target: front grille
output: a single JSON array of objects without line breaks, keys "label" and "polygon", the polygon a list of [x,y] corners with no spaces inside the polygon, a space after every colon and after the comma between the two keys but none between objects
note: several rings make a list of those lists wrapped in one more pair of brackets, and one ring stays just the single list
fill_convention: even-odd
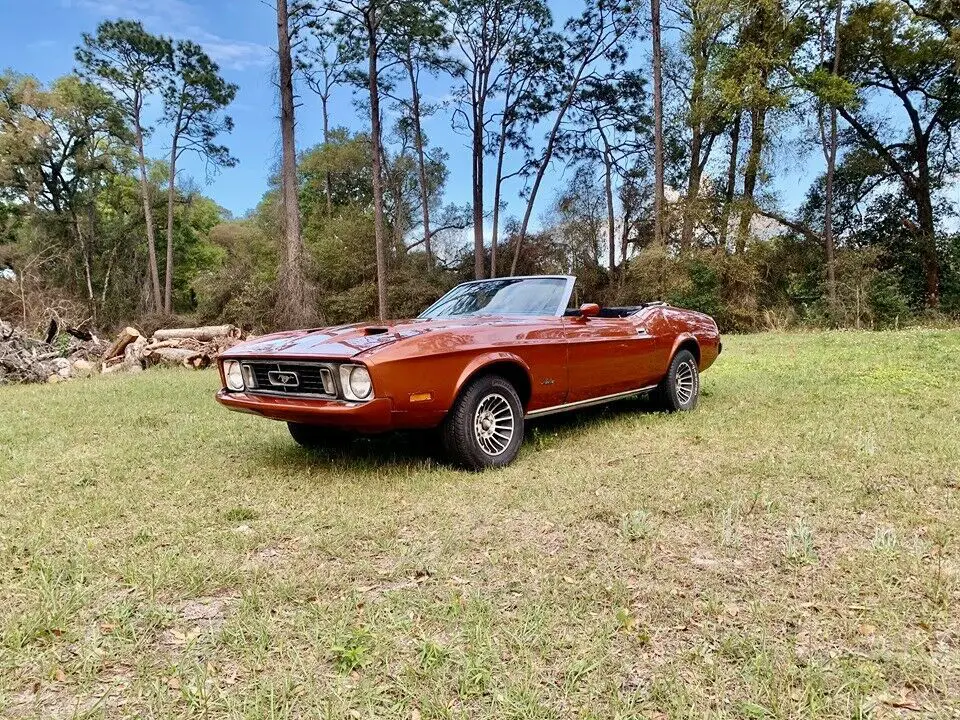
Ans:
[{"label": "front grille", "polygon": [[334,377],[333,366],[320,363],[277,362],[250,361],[242,363],[242,370],[249,392],[291,395],[305,395],[337,398],[337,389]]}]

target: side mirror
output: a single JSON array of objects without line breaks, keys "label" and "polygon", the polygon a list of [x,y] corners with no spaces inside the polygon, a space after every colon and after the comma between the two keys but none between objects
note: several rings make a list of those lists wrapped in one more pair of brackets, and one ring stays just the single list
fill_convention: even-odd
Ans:
[{"label": "side mirror", "polygon": [[595,317],[599,316],[600,312],[600,306],[595,303],[586,303],[581,305],[579,311],[580,317],[584,318]]}]

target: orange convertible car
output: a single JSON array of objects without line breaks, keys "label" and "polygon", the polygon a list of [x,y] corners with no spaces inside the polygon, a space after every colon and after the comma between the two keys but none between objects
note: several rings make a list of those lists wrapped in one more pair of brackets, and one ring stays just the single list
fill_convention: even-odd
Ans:
[{"label": "orange convertible car", "polygon": [[653,391],[661,404],[670,411],[694,409],[700,392],[699,373],[713,363],[722,349],[717,324],[706,315],[657,303],[628,307],[601,307],[594,303],[568,309],[576,278],[565,276],[535,276],[480,280],[455,287],[415,319],[279,333],[254,339],[225,352],[219,361],[223,387],[216,399],[228,408],[286,422],[295,441],[309,447],[341,442],[348,433],[376,433],[396,429],[441,428],[444,447],[456,464],[473,469],[502,466],[514,460],[523,439],[525,420]]}]

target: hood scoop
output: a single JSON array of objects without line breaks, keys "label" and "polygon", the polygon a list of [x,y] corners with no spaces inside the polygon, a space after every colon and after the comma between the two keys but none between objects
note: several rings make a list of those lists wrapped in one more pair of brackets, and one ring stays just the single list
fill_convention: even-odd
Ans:
[{"label": "hood scoop", "polygon": [[384,327],[365,327],[363,330],[363,334],[366,336],[379,335],[384,334],[388,332],[388,328]]}]

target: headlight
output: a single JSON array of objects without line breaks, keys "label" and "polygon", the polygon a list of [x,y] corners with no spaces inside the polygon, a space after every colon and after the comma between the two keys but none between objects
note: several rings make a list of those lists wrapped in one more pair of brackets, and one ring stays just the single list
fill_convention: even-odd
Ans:
[{"label": "headlight", "polygon": [[372,383],[370,375],[368,371],[365,367],[357,365],[342,365],[340,369],[341,383],[345,397],[349,400],[365,400],[371,397],[372,393]]},{"label": "headlight", "polygon": [[240,362],[229,360],[224,362],[224,372],[227,388],[232,391],[243,391],[245,387]]}]

